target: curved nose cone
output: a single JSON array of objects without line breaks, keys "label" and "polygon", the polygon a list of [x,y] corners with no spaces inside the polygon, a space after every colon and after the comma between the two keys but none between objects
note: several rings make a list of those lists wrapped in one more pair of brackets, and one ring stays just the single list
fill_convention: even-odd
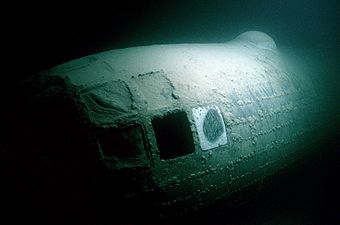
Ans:
[{"label": "curved nose cone", "polygon": [[245,32],[236,37],[235,40],[241,41],[245,41],[250,43],[260,48],[272,50],[276,50],[276,44],[272,38],[268,35],[262,32],[256,31],[248,31],[246,32]]}]

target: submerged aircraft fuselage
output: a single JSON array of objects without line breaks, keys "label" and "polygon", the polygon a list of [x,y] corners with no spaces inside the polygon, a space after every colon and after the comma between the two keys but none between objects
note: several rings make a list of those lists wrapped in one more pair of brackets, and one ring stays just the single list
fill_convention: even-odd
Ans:
[{"label": "submerged aircraft fuselage", "polygon": [[[143,198],[140,196],[154,196],[147,199],[161,209],[176,208],[182,213],[211,203],[222,198],[227,198],[249,186],[258,184],[265,178],[283,168],[304,155],[308,146],[312,145],[316,130],[320,128],[325,117],[322,98],[322,88],[316,75],[310,72],[310,67],[297,60],[290,61],[289,54],[285,54],[278,49],[274,41],[264,33],[252,31],[243,34],[230,42],[213,44],[182,44],[135,47],[108,51],[84,57],[55,67],[38,74],[34,80],[44,80],[44,86],[50,80],[58,80],[54,86],[63,85],[62,93],[67,93],[79,111],[80,116],[88,126],[88,131],[93,141],[93,148],[104,170],[109,174],[106,178],[111,179],[112,193],[126,199]],[[61,90],[50,88],[48,96],[54,96],[52,90]],[[48,95],[39,94],[42,99]]]}]

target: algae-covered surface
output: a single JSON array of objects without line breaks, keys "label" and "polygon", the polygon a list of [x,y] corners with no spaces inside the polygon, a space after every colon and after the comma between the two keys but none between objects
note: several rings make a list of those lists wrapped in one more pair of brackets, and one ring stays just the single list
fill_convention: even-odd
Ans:
[{"label": "algae-covered surface", "polygon": [[[114,214],[123,219],[127,212],[138,214],[144,205],[145,211],[142,218],[152,217],[156,221],[168,220],[173,217],[184,218],[225,201],[227,210],[234,201],[250,201],[261,192],[266,182],[309,155],[318,154],[319,148],[314,148],[332,132],[332,123],[338,119],[334,110],[334,99],[326,93],[327,87],[322,74],[328,70],[311,52],[285,48],[280,49],[268,35],[257,31],[249,31],[227,43],[211,44],[185,44],[145,46],[114,50],[88,56],[46,70],[18,85],[18,97],[23,96],[23,107],[28,107],[27,123],[32,131],[28,146],[35,148],[42,160],[37,163],[61,160],[71,167],[76,163],[87,163],[76,169],[76,174],[91,174],[88,187],[94,204],[104,211],[98,214],[107,219],[110,214],[107,210],[119,209]],[[41,135],[45,140],[40,143],[36,135]],[[52,165],[52,170],[60,170]],[[52,124],[59,126],[57,131]],[[78,171],[85,167],[87,171]]]}]

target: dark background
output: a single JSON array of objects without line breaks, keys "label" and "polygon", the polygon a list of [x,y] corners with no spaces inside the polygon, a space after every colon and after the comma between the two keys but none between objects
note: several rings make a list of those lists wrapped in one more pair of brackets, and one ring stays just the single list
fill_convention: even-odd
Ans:
[{"label": "dark background", "polygon": [[166,43],[224,42],[232,39],[242,32],[250,30],[260,30],[272,36],[279,46],[289,46],[301,48],[324,48],[338,52],[340,46],[339,37],[340,3],[335,0],[301,0],[297,1],[245,0],[205,0],[174,0],[170,1],[150,0],[142,1],[132,0],[120,1],[107,2],[95,1],[70,2],[56,1],[10,1],[6,4],[5,21],[8,31],[2,33],[7,40],[4,44],[7,51],[5,55],[6,61],[6,78],[10,84],[39,71],[82,56],[110,49],[133,46]]},{"label": "dark background", "polygon": [[[266,32],[275,40],[278,46],[287,46],[306,49],[324,49],[338,60],[340,47],[339,37],[340,3],[335,0],[264,1],[248,0],[230,1],[224,0],[198,1],[188,0],[160,1],[152,0],[144,1],[129,0],[123,1],[100,2],[98,1],[75,3],[56,1],[33,2],[29,1],[12,1],[5,3],[3,35],[5,39],[3,55],[5,57],[1,87],[5,89],[37,72],[76,58],[106,50],[134,46],[165,43],[198,43],[225,42],[248,30],[258,30]],[[340,177],[339,150],[339,132],[337,128],[334,135],[318,146],[322,150],[299,162],[299,166],[293,167],[277,176],[272,182],[265,185],[260,195],[250,204],[235,207],[223,206],[220,210],[221,214],[215,215],[216,206],[207,210],[204,218],[212,218],[212,221],[202,221],[192,218],[186,219],[207,224],[217,223],[218,218],[222,220],[222,224],[239,222],[243,223],[296,224],[318,224],[340,223],[338,206],[339,202]],[[21,210],[17,216],[13,205],[9,213],[11,217],[20,216]],[[336,82],[340,79],[335,76]]]}]

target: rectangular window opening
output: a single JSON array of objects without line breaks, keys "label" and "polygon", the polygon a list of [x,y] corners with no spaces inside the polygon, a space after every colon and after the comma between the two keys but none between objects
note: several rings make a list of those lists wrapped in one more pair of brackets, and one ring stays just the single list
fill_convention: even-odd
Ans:
[{"label": "rectangular window opening", "polygon": [[152,120],[153,127],[156,137],[158,147],[161,159],[169,159],[174,158],[192,153],[195,149],[193,141],[192,133],[187,116],[185,112],[175,112],[161,117],[157,117]]},{"label": "rectangular window opening", "polygon": [[108,157],[112,157],[112,156],[123,159],[135,158],[139,158],[144,155],[145,147],[142,129],[140,125],[135,125],[119,129],[115,128],[101,130],[103,131],[99,133],[98,138],[104,156]]}]

